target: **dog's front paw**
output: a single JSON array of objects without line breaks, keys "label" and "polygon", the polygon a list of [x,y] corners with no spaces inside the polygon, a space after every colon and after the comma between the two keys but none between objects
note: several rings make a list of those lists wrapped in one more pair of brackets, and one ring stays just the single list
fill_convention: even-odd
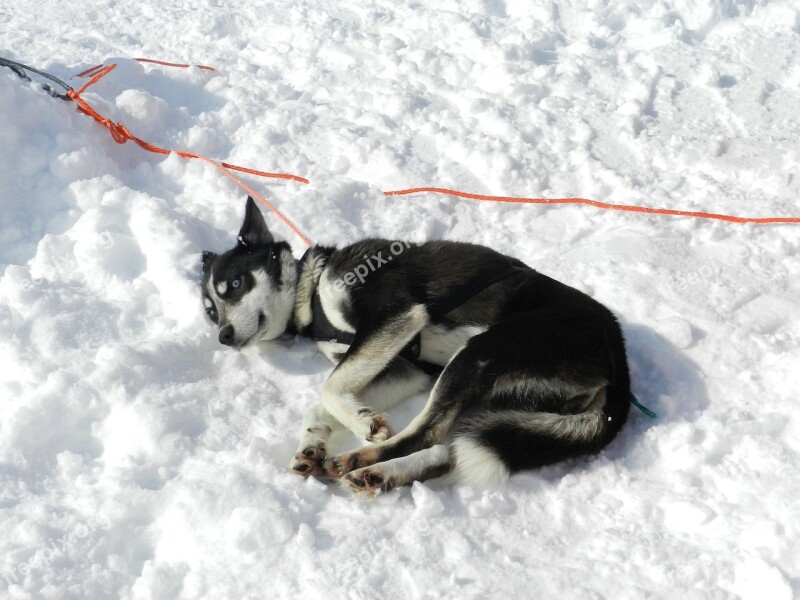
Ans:
[{"label": "dog's front paw", "polygon": [[326,455],[325,445],[321,443],[307,447],[295,455],[290,463],[290,468],[294,473],[303,477],[308,477],[313,476],[318,477],[326,475],[326,471],[323,466],[325,461]]},{"label": "dog's front paw", "polygon": [[356,495],[363,498],[370,499],[383,492],[387,492],[395,487],[393,479],[384,475],[381,471],[380,466],[368,467],[358,469],[349,473],[340,479],[341,486]]},{"label": "dog's front paw", "polygon": [[393,434],[384,416],[380,415],[372,415],[369,429],[369,433],[366,437],[366,440],[370,442],[380,442],[389,439]]}]

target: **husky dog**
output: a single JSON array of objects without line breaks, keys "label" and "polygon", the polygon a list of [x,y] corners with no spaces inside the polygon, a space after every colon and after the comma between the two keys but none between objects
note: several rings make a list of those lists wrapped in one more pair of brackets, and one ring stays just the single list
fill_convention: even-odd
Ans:
[{"label": "husky dog", "polygon": [[[370,238],[339,249],[316,246],[296,261],[287,242],[274,240],[252,198],[248,198],[237,246],[223,254],[203,252],[203,298],[207,314],[218,327],[220,343],[235,348],[293,333],[311,337],[336,365],[321,389],[321,402],[303,417],[300,446],[289,466],[297,475],[331,477],[359,495],[370,496],[396,487],[447,474],[461,482],[479,486],[495,485],[514,473],[602,449],[621,430],[629,410],[630,381],[622,331],[613,314],[594,299],[488,247],[438,240],[418,244]],[[405,429],[393,435],[384,413],[390,406],[425,389],[432,373],[436,379],[425,407]],[[345,427],[369,445],[337,456],[327,456],[326,445],[333,431]]]}]

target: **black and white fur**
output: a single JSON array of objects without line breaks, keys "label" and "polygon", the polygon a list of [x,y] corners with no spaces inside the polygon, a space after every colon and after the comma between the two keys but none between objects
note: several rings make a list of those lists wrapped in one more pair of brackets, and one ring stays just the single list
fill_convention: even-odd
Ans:
[{"label": "black and white fur", "polygon": [[[219,342],[237,348],[258,341],[275,339],[286,332],[307,332],[314,318],[312,299],[318,293],[324,315],[337,329],[354,334],[351,345],[320,341],[320,349],[337,365],[321,390],[321,402],[303,418],[300,445],[289,467],[300,476],[331,476],[359,495],[367,495],[447,474],[459,481],[480,486],[500,483],[514,473],[600,450],[614,438],[628,417],[630,382],[622,332],[612,312],[585,294],[528,268],[487,287],[442,317],[433,318],[428,308],[477,273],[490,273],[508,263],[509,258],[481,245],[442,241],[410,244],[395,242],[371,238],[339,249],[316,247],[295,261],[287,243],[274,240],[253,200],[249,198],[237,246],[223,254],[203,253],[203,298],[208,315],[219,327]],[[399,354],[420,333],[419,359],[443,367],[420,414],[404,429],[394,436],[383,413],[396,402],[423,391],[430,380],[417,366]],[[338,428],[346,428],[370,444],[360,449],[329,458],[326,451],[328,438]],[[366,263],[370,272],[351,285],[341,283],[347,275]]]}]

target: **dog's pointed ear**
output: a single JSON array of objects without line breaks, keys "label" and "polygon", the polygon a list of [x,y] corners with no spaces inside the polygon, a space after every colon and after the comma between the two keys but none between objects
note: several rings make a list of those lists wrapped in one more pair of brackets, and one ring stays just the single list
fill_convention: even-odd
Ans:
[{"label": "dog's pointed ear", "polygon": [[208,275],[209,272],[213,263],[216,259],[218,255],[212,252],[208,251],[202,251],[202,263],[203,271],[204,275]]},{"label": "dog's pointed ear", "polygon": [[255,246],[267,244],[274,242],[273,236],[269,231],[262,214],[256,205],[252,197],[248,196],[244,221],[238,236],[239,244],[246,246]]}]

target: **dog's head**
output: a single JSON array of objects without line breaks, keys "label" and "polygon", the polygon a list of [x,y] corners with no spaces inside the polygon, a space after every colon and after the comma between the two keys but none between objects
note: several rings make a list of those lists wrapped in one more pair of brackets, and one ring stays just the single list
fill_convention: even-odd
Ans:
[{"label": "dog's head", "polygon": [[269,231],[262,215],[252,198],[248,196],[244,221],[238,236],[238,245],[222,254],[202,252],[203,276],[203,300],[207,315],[219,328],[219,342],[238,349],[252,342],[275,339],[285,332],[293,313],[296,284],[296,264],[287,242],[276,242]]}]

